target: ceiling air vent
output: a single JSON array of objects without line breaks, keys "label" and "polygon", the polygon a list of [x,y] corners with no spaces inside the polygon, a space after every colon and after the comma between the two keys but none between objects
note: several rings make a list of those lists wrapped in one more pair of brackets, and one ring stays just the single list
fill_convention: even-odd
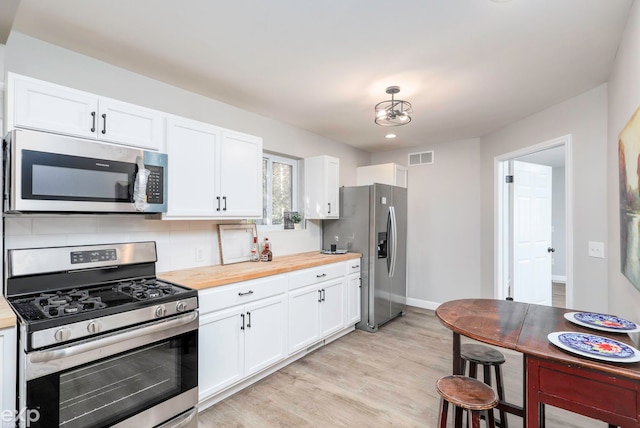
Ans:
[{"label": "ceiling air vent", "polygon": [[408,158],[408,162],[409,166],[413,166],[426,164],[430,164],[434,163],[434,151],[424,151],[426,152],[409,153]]}]

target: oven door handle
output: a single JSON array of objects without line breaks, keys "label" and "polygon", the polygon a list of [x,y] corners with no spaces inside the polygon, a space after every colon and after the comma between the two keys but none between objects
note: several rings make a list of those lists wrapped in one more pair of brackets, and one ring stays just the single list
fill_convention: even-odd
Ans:
[{"label": "oven door handle", "polygon": [[99,338],[93,338],[82,342],[48,350],[34,352],[27,354],[26,378],[29,380],[70,368],[104,357],[112,355],[185,333],[198,328],[198,310],[166,320],[162,320],[151,325],[138,327],[122,331],[115,332]]}]

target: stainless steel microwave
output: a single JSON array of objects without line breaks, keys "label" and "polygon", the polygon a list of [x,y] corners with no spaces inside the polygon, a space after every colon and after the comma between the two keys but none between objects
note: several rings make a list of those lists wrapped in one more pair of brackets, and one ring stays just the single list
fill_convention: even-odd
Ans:
[{"label": "stainless steel microwave", "polygon": [[167,154],[43,132],[17,129],[10,132],[3,143],[5,168],[4,174],[5,212],[124,213],[152,213],[167,212]]}]

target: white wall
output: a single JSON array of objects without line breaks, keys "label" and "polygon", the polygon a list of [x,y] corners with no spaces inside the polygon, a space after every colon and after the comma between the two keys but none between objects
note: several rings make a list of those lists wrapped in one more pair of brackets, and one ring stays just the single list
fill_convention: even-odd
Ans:
[{"label": "white wall", "polygon": [[484,297],[494,297],[494,157],[570,134],[573,139],[573,224],[574,228],[573,243],[574,255],[573,276],[573,306],[583,310],[606,311],[608,307],[607,274],[607,260],[588,257],[587,249],[588,241],[607,242],[607,174],[606,170],[607,136],[607,85],[603,84],[589,91],[523,119],[481,139],[480,148],[481,166],[481,229],[482,285],[481,292]]},{"label": "white wall", "polygon": [[618,169],[618,135],[631,116],[640,106],[640,2],[636,1],[632,6],[621,44],[618,50],[614,67],[609,80],[608,105],[607,160],[608,171],[607,175],[608,207],[608,253],[609,257],[607,282],[609,290],[609,312],[640,322],[640,292],[621,274],[620,247],[620,231]]},{"label": "white wall", "polygon": [[407,241],[408,257],[408,301],[410,305],[434,309],[440,303],[454,299],[480,296],[480,219],[478,215],[480,207],[480,157],[480,139],[472,139],[372,154],[372,164],[394,162],[404,166],[408,165],[407,153],[434,150],[434,163],[408,167],[408,237]]},{"label": "white wall", "polygon": [[[356,185],[356,167],[368,164],[370,155],[365,152],[288,125],[146,77],[12,31],[4,50],[5,70],[182,116],[262,137],[265,150],[301,158],[325,153],[341,159],[340,185]],[[158,241],[159,256],[158,271],[164,271],[201,265],[218,264],[217,222],[211,221],[160,221],[129,217],[92,216],[79,218],[57,217],[32,217],[7,220],[6,237],[7,248],[56,245],[87,244],[130,240],[149,239]],[[297,252],[319,250],[320,246],[319,222],[308,222],[309,227],[302,231],[267,232],[274,248],[275,256]],[[204,248],[205,262],[195,262],[195,248]]]}]

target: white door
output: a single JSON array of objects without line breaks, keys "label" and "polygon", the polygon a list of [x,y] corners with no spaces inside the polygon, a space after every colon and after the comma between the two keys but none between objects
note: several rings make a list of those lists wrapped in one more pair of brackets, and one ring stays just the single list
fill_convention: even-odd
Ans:
[{"label": "white door", "polygon": [[332,281],[328,281],[322,285],[321,292],[321,334],[323,337],[340,330],[345,324],[345,316],[344,279],[342,278]]},{"label": "white door", "polygon": [[514,161],[513,184],[513,298],[517,301],[551,306],[552,302],[551,267],[551,228],[552,168],[547,166]]},{"label": "white door", "polygon": [[245,338],[245,376],[249,376],[285,358],[287,354],[287,309],[287,294],[282,294],[277,296],[246,305],[245,310],[246,319]]}]

